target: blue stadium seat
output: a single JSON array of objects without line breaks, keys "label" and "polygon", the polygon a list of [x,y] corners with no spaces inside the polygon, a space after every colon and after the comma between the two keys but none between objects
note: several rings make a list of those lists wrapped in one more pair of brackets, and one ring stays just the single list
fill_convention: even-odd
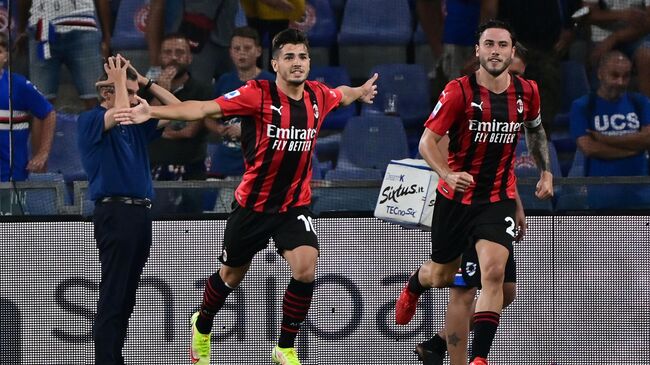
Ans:
[{"label": "blue stadium seat", "polygon": [[[518,178],[529,177],[538,178],[540,174],[533,157],[528,152],[525,140],[522,134],[517,145],[516,149],[514,165],[514,173]],[[536,189],[535,185],[519,185],[518,189],[523,205],[525,209],[553,211],[553,200],[540,200],[536,198],[534,194]],[[551,173],[555,176],[562,176],[556,150],[551,143],[549,145],[549,152],[551,164]],[[560,187],[554,185],[554,191],[556,199],[560,195],[561,191]]]},{"label": "blue stadium seat", "polygon": [[306,3],[306,12],[304,16],[300,21],[292,22],[291,27],[299,29],[308,34],[310,47],[329,47],[335,44],[337,40],[337,22],[332,9],[328,0],[308,0]]},{"label": "blue stadium seat", "polygon": [[62,113],[58,112],[55,133],[48,161],[48,171],[62,174],[65,181],[69,182],[73,181],[88,180],[82,166],[77,145],[77,123],[78,115]]},{"label": "blue stadium seat", "polygon": [[567,176],[569,170],[573,162],[575,151],[576,153],[576,142],[568,130],[563,131],[555,131],[550,133],[550,138],[557,152],[561,168],[562,175]]},{"label": "blue stadium seat", "polygon": [[311,160],[312,166],[312,180],[320,180],[324,178],[324,173],[321,167],[321,164],[318,159],[315,153],[313,153],[312,156],[312,162]]},{"label": "blue stadium seat", "polygon": [[[322,82],[332,88],[342,85],[350,85],[350,78],[345,68],[341,67],[319,67],[317,66],[310,69],[309,79]],[[324,129],[343,129],[349,118],[356,114],[355,105],[353,104],[346,107],[342,107],[335,110],[328,114],[322,127]]]},{"label": "blue stadium seat", "polygon": [[375,65],[382,63],[406,63],[407,59],[406,47],[410,41],[412,33],[412,17],[410,8],[407,0],[347,0],[345,7],[340,31],[338,36],[339,52],[339,63],[348,69],[351,77],[355,80],[367,77],[369,70]]},{"label": "blue stadium seat", "polygon": [[584,64],[580,62],[570,60],[561,63],[562,86],[561,95],[561,112],[565,113],[569,111],[572,103],[576,99],[589,93],[590,91],[590,84]]},{"label": "blue stadium seat", "polygon": [[339,38],[339,45],[406,45],[410,40],[412,32],[412,18],[409,6],[408,0],[347,0],[345,7]]},{"label": "blue stadium seat", "polygon": [[568,112],[564,113],[559,113],[554,117],[553,124],[554,127],[567,128],[571,127],[570,126],[570,116]]},{"label": "blue stadium seat", "polygon": [[332,9],[336,12],[342,12],[344,9],[346,2],[346,0],[329,0],[330,5]]},{"label": "blue stadium seat", "polygon": [[380,170],[382,174],[391,160],[401,159],[409,157],[409,153],[406,135],[401,119],[397,117],[391,117],[383,116],[361,116],[351,118],[342,133],[339,157],[337,163],[337,168],[370,168]]},{"label": "blue stadium seat", "polygon": [[404,122],[407,127],[412,126],[422,126],[431,110],[429,84],[425,69],[421,65],[409,64],[385,64],[372,67],[371,74],[378,73],[377,88],[378,93],[373,104],[363,104],[361,115],[369,115],[384,114],[386,106],[387,100],[391,95],[398,96],[395,107],[397,113]]},{"label": "blue stadium seat", "polygon": [[582,177],[586,176],[586,158],[580,149],[576,149],[573,162],[568,174],[569,177]]},{"label": "blue stadium seat", "polygon": [[369,168],[351,168],[339,167],[329,171],[325,175],[325,180],[382,180],[383,176],[380,170]]},{"label": "blue stadium seat", "polygon": [[[577,210],[588,209],[588,193],[586,185],[567,185],[563,187],[563,194],[557,199],[556,210]],[[574,156],[573,162],[567,174],[568,177],[584,177],[586,174],[585,166],[586,160],[584,154],[578,149],[576,149]]]},{"label": "blue stadium seat", "polygon": [[[54,215],[59,214],[60,205],[64,202],[60,202],[55,188],[40,188],[36,189],[25,189],[25,213],[32,215]],[[36,182],[54,182],[55,184],[61,192],[63,194],[65,190],[63,175],[58,173],[30,173],[28,181]]]},{"label": "blue stadium seat", "polygon": [[[379,188],[324,188],[314,189],[312,201],[312,210],[317,214],[326,211],[373,211],[375,207],[379,191]],[[370,180],[381,181],[383,177],[380,171],[376,169],[362,168],[347,168],[337,167],[336,169],[328,171],[325,175],[325,180]]]}]

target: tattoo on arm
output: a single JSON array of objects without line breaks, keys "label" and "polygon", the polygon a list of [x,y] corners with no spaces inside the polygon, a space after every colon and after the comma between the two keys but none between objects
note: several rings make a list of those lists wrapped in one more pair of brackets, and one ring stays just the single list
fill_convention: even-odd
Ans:
[{"label": "tattoo on arm", "polygon": [[528,151],[533,157],[538,167],[542,171],[550,171],[550,161],[548,143],[545,131],[541,124],[535,128],[525,129],[525,134]]},{"label": "tattoo on arm", "polygon": [[450,334],[447,337],[447,344],[455,347],[459,344],[460,340],[460,339],[456,333],[455,332]]}]

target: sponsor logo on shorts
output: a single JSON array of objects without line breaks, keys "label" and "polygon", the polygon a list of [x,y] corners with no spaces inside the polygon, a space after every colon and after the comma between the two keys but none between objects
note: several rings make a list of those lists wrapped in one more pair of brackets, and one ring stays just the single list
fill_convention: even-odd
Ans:
[{"label": "sponsor logo on shorts", "polygon": [[476,274],[477,268],[477,264],[473,262],[468,262],[466,263],[465,272],[466,272],[468,276],[473,276]]}]

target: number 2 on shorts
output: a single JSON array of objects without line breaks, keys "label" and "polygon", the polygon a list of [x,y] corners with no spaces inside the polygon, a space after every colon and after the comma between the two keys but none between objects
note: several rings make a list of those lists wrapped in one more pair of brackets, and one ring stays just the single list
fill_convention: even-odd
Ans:
[{"label": "number 2 on shorts", "polygon": [[515,222],[513,218],[511,217],[506,217],[505,220],[510,225],[506,228],[506,232],[513,237],[515,237]]}]

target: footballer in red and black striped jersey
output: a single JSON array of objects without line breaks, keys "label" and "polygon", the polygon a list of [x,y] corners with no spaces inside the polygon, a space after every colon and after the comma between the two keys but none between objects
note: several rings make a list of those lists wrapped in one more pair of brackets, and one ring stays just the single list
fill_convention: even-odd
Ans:
[{"label": "footballer in red and black striped jersey", "polygon": [[242,116],[242,129],[241,142],[244,155],[245,171],[242,182],[235,192],[235,198],[241,206],[260,212],[283,212],[292,207],[309,205],[311,200],[311,191],[310,187],[312,154],[319,130],[326,115],[340,104],[342,96],[341,90],[331,89],[318,81],[304,81],[304,93],[298,101],[288,96],[274,83],[266,80],[252,80],[241,88],[216,99],[225,117]]}]

